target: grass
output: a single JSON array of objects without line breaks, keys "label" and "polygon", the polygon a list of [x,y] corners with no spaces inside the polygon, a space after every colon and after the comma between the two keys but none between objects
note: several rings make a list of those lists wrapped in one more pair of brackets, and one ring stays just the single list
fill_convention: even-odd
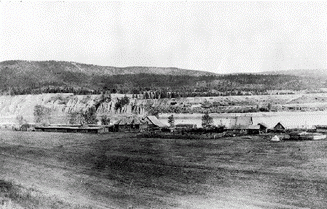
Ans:
[{"label": "grass", "polygon": [[67,203],[55,197],[48,197],[42,194],[37,190],[33,188],[26,188],[21,185],[13,183],[15,182],[0,179],[0,201],[0,206],[5,206],[9,208],[13,207],[14,208],[18,207],[30,209],[40,208],[45,209],[69,208],[82,209],[88,209],[92,207],[86,206],[74,205]]},{"label": "grass", "polygon": [[[263,203],[266,209],[272,203],[276,209],[278,204],[285,204],[284,209],[288,206],[301,207],[326,208],[325,201],[327,188],[324,180],[327,173],[325,152],[327,145],[327,141],[303,142],[289,142],[271,143],[268,138],[257,136],[250,139],[241,137],[225,138],[218,140],[198,140],[147,138],[138,138],[132,133],[116,133],[100,135],[62,133],[22,132],[4,132],[2,136],[4,144],[0,145],[0,153],[5,153],[4,162],[8,164],[1,173],[22,184],[29,184],[34,183],[44,189],[54,189],[52,194],[57,195],[59,191],[63,191],[67,198],[72,191],[71,200],[75,201],[84,198],[96,204],[101,204],[115,208],[127,208],[131,205],[137,208],[205,208],[204,203],[226,198],[225,202],[229,203],[236,199],[229,194],[240,194],[252,207],[256,204],[254,198]],[[2,194],[6,193],[8,198],[11,190],[11,200],[25,208],[85,208],[89,206],[70,205],[76,202],[67,203],[58,198],[48,197],[33,188],[26,188],[9,181],[1,181]],[[191,206],[194,196],[202,203]],[[19,165],[28,165],[20,169]],[[180,202],[184,197],[186,201]]]}]

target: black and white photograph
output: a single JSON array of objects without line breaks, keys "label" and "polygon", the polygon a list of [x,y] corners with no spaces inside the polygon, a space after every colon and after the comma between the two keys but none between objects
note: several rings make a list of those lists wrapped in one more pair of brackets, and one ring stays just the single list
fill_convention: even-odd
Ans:
[{"label": "black and white photograph", "polygon": [[63,1],[16,1],[0,0],[0,209],[244,209],[327,209],[327,1]]}]

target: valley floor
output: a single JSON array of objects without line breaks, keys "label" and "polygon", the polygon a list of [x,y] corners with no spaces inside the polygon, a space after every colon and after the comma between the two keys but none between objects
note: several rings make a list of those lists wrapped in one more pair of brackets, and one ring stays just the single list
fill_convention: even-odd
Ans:
[{"label": "valley floor", "polygon": [[[23,208],[326,208],[327,190],[327,159],[326,155],[327,141],[313,141],[273,143],[260,136],[250,138],[235,137],[216,140],[152,139],[136,138],[132,133],[112,133],[100,135],[86,134],[27,132],[2,131],[0,138],[0,180],[12,182],[30,195],[19,196],[12,196],[12,203]],[[0,196],[5,194],[4,190],[0,189]]]}]

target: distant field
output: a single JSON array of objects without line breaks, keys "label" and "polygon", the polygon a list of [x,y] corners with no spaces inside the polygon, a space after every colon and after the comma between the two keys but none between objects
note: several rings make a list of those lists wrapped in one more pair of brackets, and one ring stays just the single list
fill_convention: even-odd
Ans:
[{"label": "distant field", "polygon": [[[327,141],[311,141],[271,143],[268,138],[257,136],[250,139],[242,138],[226,138],[215,140],[142,139],[128,133],[120,133],[100,135],[84,134],[2,131],[0,138],[0,150],[1,160],[0,179],[11,181],[26,188],[33,188],[46,197],[51,197],[48,204],[38,203],[34,201],[28,201],[23,204],[34,204],[32,208],[127,208],[132,206],[136,208],[268,208],[326,208],[327,190],[327,158],[326,154],[327,146]],[[36,198],[32,195],[30,199]]]}]

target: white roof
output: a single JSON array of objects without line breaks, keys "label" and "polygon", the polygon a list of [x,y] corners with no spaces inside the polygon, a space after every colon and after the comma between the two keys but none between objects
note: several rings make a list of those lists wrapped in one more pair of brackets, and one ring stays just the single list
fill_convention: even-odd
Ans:
[{"label": "white roof", "polygon": [[147,116],[148,120],[155,125],[159,127],[166,127],[166,125],[165,125],[158,120],[155,116]]}]

